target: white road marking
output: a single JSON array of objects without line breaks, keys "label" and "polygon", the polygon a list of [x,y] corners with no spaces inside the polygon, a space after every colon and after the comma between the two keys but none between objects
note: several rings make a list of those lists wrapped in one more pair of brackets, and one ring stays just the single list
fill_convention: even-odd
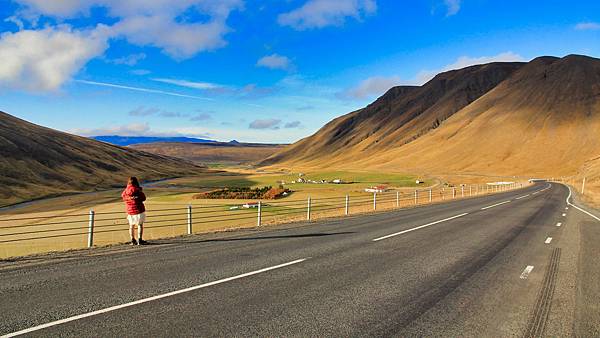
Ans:
[{"label": "white road marking", "polygon": [[567,186],[569,190],[569,194],[566,199],[566,203],[571,206],[595,219],[600,222],[600,218],[585,210],[581,208],[570,202],[569,203],[569,198],[570,200],[572,194],[571,190],[569,186]]},{"label": "white road marking", "polygon": [[565,210],[568,210],[568,207],[565,207]]},{"label": "white road marking", "polygon": [[559,227],[563,224],[560,222],[559,222],[555,225],[558,227]]},{"label": "white road marking", "polygon": [[516,200],[519,200],[530,196],[530,194],[522,196],[516,198]]},{"label": "white road marking", "polygon": [[527,279],[529,275],[534,268],[534,266],[527,266],[524,270],[520,276],[520,279]]},{"label": "white road marking", "polygon": [[231,277],[179,290],[155,296],[142,299],[128,303],[122,304],[91,312],[51,322],[15,332],[2,336],[2,337],[13,337],[29,333],[50,327],[101,314],[145,303],[164,298],[192,291],[212,286],[219,284],[254,275],[269,271],[304,262],[307,258],[305,258],[274,266],[265,268]]},{"label": "white road marking", "polygon": [[485,210],[491,208],[501,205],[512,202],[509,200],[510,201],[506,201],[492,205],[485,207],[481,208],[481,210]]},{"label": "white road marking", "polygon": [[373,239],[374,242],[386,239],[392,237],[407,233],[413,231],[444,222],[468,215],[468,213],[464,213],[455,216],[440,220],[423,225],[412,228],[385,236]]},{"label": "white road marking", "polygon": [[545,240],[545,244],[547,244],[551,243],[552,239],[552,237],[549,237]]},{"label": "white road marking", "polygon": [[562,216],[565,217],[566,215],[566,213],[562,213]]},{"label": "white road marking", "polygon": [[537,192],[533,192],[532,195],[535,195],[539,193],[541,191],[535,191]]}]

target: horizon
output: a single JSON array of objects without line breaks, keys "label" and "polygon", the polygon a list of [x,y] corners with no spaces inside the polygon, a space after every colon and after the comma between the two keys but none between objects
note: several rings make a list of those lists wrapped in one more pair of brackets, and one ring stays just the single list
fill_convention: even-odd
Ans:
[{"label": "horizon", "polygon": [[[499,4],[460,0],[426,1],[408,5],[395,2],[370,0],[329,2],[325,0],[256,3],[238,0],[218,2],[191,0],[172,5],[165,1],[120,4],[110,0],[46,3],[40,0],[5,1],[0,11],[0,60],[0,82],[3,105],[0,110],[33,123],[84,136],[192,137],[227,142],[292,143],[313,133],[334,118],[365,106],[395,85],[421,85],[440,72],[496,61],[527,61],[540,56],[564,56],[572,53],[600,57],[600,18],[587,13],[600,13],[600,4],[582,0],[576,7],[542,2],[522,4],[515,1]],[[39,62],[40,55],[52,55],[46,62]]]}]

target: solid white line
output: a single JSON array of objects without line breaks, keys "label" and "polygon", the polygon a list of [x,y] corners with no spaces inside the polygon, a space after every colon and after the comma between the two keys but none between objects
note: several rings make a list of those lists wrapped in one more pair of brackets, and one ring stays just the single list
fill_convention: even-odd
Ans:
[{"label": "solid white line", "polygon": [[455,216],[440,220],[423,225],[412,228],[385,236],[373,239],[374,242],[389,238],[420,229],[433,225],[437,224],[454,219],[468,215],[468,213],[464,213]]},{"label": "solid white line", "polygon": [[559,222],[555,225],[558,227],[559,227],[563,224],[560,222]]},{"label": "solid white line", "polygon": [[517,200],[518,200],[531,196],[529,195],[530,194],[526,195],[515,198]]},{"label": "solid white line", "polygon": [[231,281],[273,270],[300,263],[306,260],[308,258],[305,258],[274,266],[219,280],[191,287],[139,300],[87,313],[51,322],[15,332],[2,336],[3,337],[13,337],[29,333],[50,327],[89,317],[144,303],[172,296],[200,289]]},{"label": "solid white line", "polygon": [[552,237],[549,237],[545,240],[545,244],[547,244],[551,243],[552,239]]},{"label": "solid white line", "polygon": [[534,268],[534,266],[527,266],[524,270],[520,276],[520,279],[527,279],[529,275]]},{"label": "solid white line", "polygon": [[598,221],[600,221],[600,218],[585,210],[577,206],[569,201],[570,197],[571,199],[572,192],[570,187],[568,186],[567,186],[569,190],[569,195],[568,195],[566,200],[567,204],[572,206],[578,210],[584,213],[597,220]]},{"label": "solid white line", "polygon": [[491,208],[501,205],[512,202],[509,200],[510,201],[506,201],[492,205],[485,207],[481,208],[481,210],[485,210]]}]

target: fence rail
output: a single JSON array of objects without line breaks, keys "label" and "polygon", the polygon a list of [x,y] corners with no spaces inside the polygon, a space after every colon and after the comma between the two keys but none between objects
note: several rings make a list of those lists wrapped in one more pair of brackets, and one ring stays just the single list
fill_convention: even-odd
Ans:
[{"label": "fence rail", "polygon": [[[402,191],[376,192],[370,195],[365,194],[345,195],[336,197],[314,198],[309,197],[304,200],[290,200],[258,201],[257,205],[238,206],[235,210],[226,204],[184,205],[162,209],[148,209],[147,220],[144,225],[145,233],[158,229],[171,228],[171,233],[157,232],[155,238],[189,234],[209,230],[221,229],[215,224],[220,224],[222,228],[245,227],[305,220],[309,221],[326,217],[340,216],[421,205],[500,192],[523,187],[523,182],[498,185],[462,185],[458,187],[447,187],[435,189],[419,189],[409,192]],[[59,238],[68,237],[76,237],[68,247],[94,247],[98,236],[119,233],[125,235],[128,225],[123,212],[97,212],[91,210],[86,214],[61,214],[52,216],[0,218],[0,244],[47,240],[54,241]],[[100,243],[107,244],[122,241],[122,236],[102,237]],[[52,247],[52,241],[45,244]]]}]

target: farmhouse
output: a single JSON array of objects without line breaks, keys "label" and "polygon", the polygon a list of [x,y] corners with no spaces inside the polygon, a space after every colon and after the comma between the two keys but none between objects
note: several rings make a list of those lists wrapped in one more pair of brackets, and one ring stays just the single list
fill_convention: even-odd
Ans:
[{"label": "farmhouse", "polygon": [[387,186],[381,185],[377,186],[370,187],[365,189],[365,192],[378,193],[380,193],[388,191],[388,190]]}]

